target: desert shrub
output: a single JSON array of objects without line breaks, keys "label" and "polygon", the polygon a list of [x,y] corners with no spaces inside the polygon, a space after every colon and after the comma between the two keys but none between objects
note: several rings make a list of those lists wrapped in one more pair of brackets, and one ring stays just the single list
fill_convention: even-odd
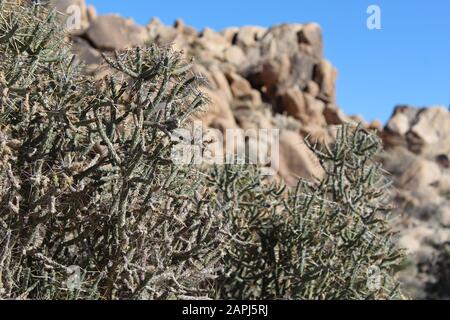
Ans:
[{"label": "desert shrub", "polygon": [[[324,149],[314,148],[328,174],[324,180],[315,184],[300,181],[295,190],[268,181],[251,166],[216,166],[211,169],[173,163],[170,156],[176,140],[171,139],[171,132],[187,123],[190,116],[204,104],[205,98],[198,89],[202,80],[190,73],[190,66],[178,53],[152,46],[105,55],[105,65],[111,71],[98,81],[83,74],[53,14],[40,5],[19,6],[17,2],[0,1],[0,299],[172,299],[195,298],[301,299],[390,298],[400,297],[391,270],[401,256],[390,241],[392,235],[387,225],[383,174],[372,158],[379,149],[379,143],[374,136],[358,128],[349,131],[344,127],[335,144]],[[373,267],[380,269],[379,285],[367,286],[367,271]]]},{"label": "desert shrub", "polygon": [[393,275],[393,267],[402,260],[402,253],[397,250],[392,239],[393,235],[387,223],[386,215],[390,209],[387,205],[386,181],[381,168],[373,159],[381,145],[376,136],[360,128],[345,126],[338,132],[336,144],[325,148],[311,147],[319,157],[326,173],[324,180],[315,184],[300,181],[296,189],[286,191],[283,186],[265,183],[260,177],[249,169],[229,166],[212,174],[213,180],[218,189],[216,193],[219,202],[232,204],[225,209],[230,221],[231,244],[225,257],[225,274],[222,278],[220,297],[238,299],[385,299],[402,297]]},{"label": "desert shrub", "polygon": [[[0,65],[1,87],[0,126],[1,137],[0,158],[0,298],[60,299],[65,298],[140,298],[159,299],[210,295],[224,239],[220,234],[224,229],[222,216],[208,210],[202,175],[190,166],[176,166],[169,160],[173,142],[169,135],[203,104],[205,98],[197,89],[198,79],[190,73],[188,65],[174,52],[151,47],[122,52],[105,58],[112,72],[97,82],[81,74],[63,34],[55,20],[55,15],[39,5],[20,7],[14,3],[2,1],[0,9]],[[75,268],[79,268],[81,283],[75,290],[68,290],[68,281],[76,281]]]}]

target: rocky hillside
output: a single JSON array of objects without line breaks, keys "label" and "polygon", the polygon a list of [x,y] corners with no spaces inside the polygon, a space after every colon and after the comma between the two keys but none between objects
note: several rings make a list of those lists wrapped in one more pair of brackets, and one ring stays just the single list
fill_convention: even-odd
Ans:
[{"label": "rocky hillside", "polygon": [[398,212],[401,216],[399,227],[401,234],[400,240],[403,247],[407,248],[411,254],[411,261],[403,276],[405,282],[413,296],[421,298],[450,298],[449,290],[450,279],[449,272],[450,208],[450,112],[445,107],[416,108],[409,106],[398,106],[381,134],[385,143],[385,153],[383,157],[385,167],[392,175],[396,189],[395,194]]},{"label": "rocky hillside", "polygon": [[369,124],[362,119],[345,115],[336,104],[335,82],[337,77],[337,70],[323,55],[323,45],[320,27],[316,23],[300,24],[286,24],[265,28],[253,26],[226,29],[219,32],[206,28],[200,32],[178,20],[172,26],[168,26],[155,19],[146,26],[140,26],[116,15],[97,16],[94,8],[86,6],[83,0],[56,0],[57,10],[64,13],[69,6],[76,3],[81,9],[82,22],[79,29],[69,31],[74,53],[87,64],[85,71],[94,75],[108,71],[98,67],[102,61],[101,51],[119,50],[147,43],[154,43],[160,46],[173,46],[193,59],[196,72],[204,76],[209,82],[203,89],[211,99],[210,107],[200,116],[205,128],[224,130],[228,128],[281,128],[279,176],[292,185],[299,178],[321,177],[322,172],[316,161],[302,141],[307,134],[314,140],[327,142],[333,139],[333,126],[346,122],[360,122],[368,129],[377,130],[384,141],[386,148],[381,160],[392,176],[398,215],[394,222],[399,231],[399,241],[410,252],[410,260],[401,274],[406,290],[414,298],[446,298],[445,293],[450,281],[445,266],[449,264],[446,245],[450,239],[450,112],[444,107],[421,109],[405,106],[396,108],[391,119],[384,128],[377,120]]}]

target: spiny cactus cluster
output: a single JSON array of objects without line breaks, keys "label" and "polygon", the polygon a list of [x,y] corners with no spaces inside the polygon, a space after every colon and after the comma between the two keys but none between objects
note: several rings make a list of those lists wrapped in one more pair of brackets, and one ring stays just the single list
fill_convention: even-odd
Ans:
[{"label": "spiny cactus cluster", "polygon": [[[53,15],[40,6],[21,8],[2,2],[0,23],[1,37],[1,119],[0,242],[0,286],[3,297],[58,298],[168,298],[172,295],[208,295],[211,287],[209,280],[214,274],[221,248],[223,224],[221,216],[203,207],[207,193],[202,190],[202,176],[194,170],[176,166],[170,162],[171,139],[169,134],[203,103],[204,97],[197,89],[197,78],[189,74],[189,66],[174,52],[154,48],[138,49],[104,58],[116,71],[97,82],[82,75],[70,53]],[[82,284],[78,291],[68,291],[65,284],[72,266],[80,266]]]},{"label": "spiny cactus cluster", "polygon": [[[402,256],[390,242],[391,236],[385,217],[384,179],[372,158],[380,144],[372,135],[358,128],[343,128],[336,144],[325,149],[313,148],[327,172],[326,178],[318,184],[299,183],[295,191],[267,181],[251,166],[227,166],[208,168],[173,164],[170,155],[175,142],[170,133],[186,123],[204,104],[206,99],[198,88],[202,80],[190,71],[190,65],[176,52],[151,46],[103,56],[110,71],[100,80],[85,76],[64,40],[64,32],[59,26],[55,14],[39,5],[25,6],[0,0],[0,298],[12,299],[174,299],[197,298],[299,299],[400,298],[391,270]],[[367,271],[373,267],[380,269],[379,285],[367,286]]]},{"label": "spiny cactus cluster", "polygon": [[371,160],[378,151],[380,144],[376,136],[359,128],[344,127],[339,130],[337,143],[323,150],[311,145],[326,170],[326,178],[317,185],[300,181],[295,190],[286,191],[283,186],[265,183],[254,173],[241,174],[232,167],[213,175],[222,201],[234,204],[227,213],[231,224],[230,230],[233,237],[225,259],[225,275],[222,279],[222,298],[255,299],[384,299],[401,297],[398,285],[392,277],[392,267],[402,261],[402,253],[396,249],[385,217],[387,210],[384,188],[387,183],[378,165]]}]

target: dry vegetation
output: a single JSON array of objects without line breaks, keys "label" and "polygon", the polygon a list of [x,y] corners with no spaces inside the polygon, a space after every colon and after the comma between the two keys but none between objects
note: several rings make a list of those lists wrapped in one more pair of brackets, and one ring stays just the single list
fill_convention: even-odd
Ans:
[{"label": "dry vegetation", "polygon": [[[199,110],[207,101],[197,88],[201,80],[190,71],[190,66],[174,51],[153,47],[143,47],[105,57],[105,64],[116,71],[97,81],[82,74],[53,15],[40,5],[22,7],[13,2],[0,1],[0,167],[0,299],[180,299],[193,297],[263,299],[372,299],[402,298],[393,276],[393,270],[403,257],[391,242],[392,234],[387,224],[386,182],[380,168],[372,159],[379,150],[380,143],[375,136],[359,128],[342,127],[336,143],[327,147],[312,146],[327,173],[324,180],[313,184],[300,181],[296,189],[288,190],[283,185],[267,183],[252,166],[224,166],[201,170],[193,165],[177,166],[169,159],[173,143],[169,133],[186,123],[190,115]],[[367,285],[367,272],[372,265],[381,269],[380,287],[370,291]],[[73,265],[81,269],[81,284],[74,289],[67,287]]]}]

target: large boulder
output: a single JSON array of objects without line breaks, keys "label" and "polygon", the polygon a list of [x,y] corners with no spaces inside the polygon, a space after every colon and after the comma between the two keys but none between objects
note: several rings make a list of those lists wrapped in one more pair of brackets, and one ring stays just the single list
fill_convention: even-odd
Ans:
[{"label": "large boulder", "polygon": [[290,75],[291,71],[291,64],[290,57],[286,54],[277,56],[273,59],[268,60],[262,63],[261,71],[254,76],[253,82],[262,87],[265,92],[270,98],[274,98],[276,94],[277,89],[280,85],[282,83],[286,82]]},{"label": "large boulder", "polygon": [[209,67],[209,72],[211,76],[212,82],[210,82],[210,84],[214,84],[216,89],[223,93],[229,103],[233,100],[233,94],[232,92],[229,84],[227,78],[220,68],[216,65]]},{"label": "large boulder", "polygon": [[323,46],[322,33],[321,29],[319,25],[315,23],[308,23],[302,27],[298,34],[298,40],[301,45],[314,56],[318,59],[321,60],[323,56]]},{"label": "large boulder", "polygon": [[307,84],[305,90],[305,92],[316,98],[319,94],[320,92],[320,88],[318,84],[314,81],[310,80]]},{"label": "large boulder", "polygon": [[229,63],[234,66],[234,67],[239,68],[246,62],[246,57],[242,49],[239,47],[235,45],[231,45],[224,50],[223,55],[223,60]]},{"label": "large boulder", "polygon": [[279,173],[288,185],[292,186],[296,185],[299,178],[310,180],[322,179],[324,176],[324,171],[314,153],[307,147],[302,138],[298,133],[291,131],[282,131],[280,137],[280,166]]},{"label": "large boulder", "polygon": [[[282,24],[270,28],[260,37],[249,38],[245,45],[248,62],[244,71],[255,87],[260,88],[272,99],[277,95],[277,91],[294,86],[298,86],[305,91],[328,102],[335,102],[335,82],[337,75],[337,71],[328,61],[322,60],[322,38],[320,28],[317,24]],[[249,47],[255,49],[249,53]],[[235,38],[240,38],[238,32]]]},{"label": "large boulder", "polygon": [[415,119],[419,110],[416,108],[406,105],[400,105],[395,107],[394,111],[391,117],[385,127],[382,133],[382,137],[385,145],[388,148],[397,146],[401,145],[402,146],[407,147],[408,144],[407,139],[407,133],[409,132],[411,125]]},{"label": "large boulder", "polygon": [[318,64],[316,65],[314,73],[314,80],[320,85],[320,90],[321,98],[329,102],[335,102],[336,98],[336,85],[335,85],[337,77],[337,70],[333,66],[328,60],[323,60]]},{"label": "large boulder", "polygon": [[234,114],[235,118],[239,127],[245,130],[250,129],[272,129],[273,125],[271,121],[271,117],[270,113],[265,112],[261,110],[257,111],[247,108],[240,108],[236,110],[235,109]]},{"label": "large boulder", "polygon": [[436,183],[441,179],[442,173],[441,169],[438,164],[434,162],[421,159],[417,159],[411,163],[400,176],[399,181],[400,185],[405,189],[415,190],[419,188],[430,186]]},{"label": "large boulder", "polygon": [[[311,80],[314,80],[314,76],[317,63],[317,60],[312,56],[306,53],[302,52],[298,52],[291,56],[291,72],[288,80],[287,85],[291,86],[296,84],[299,85],[302,90],[306,89],[306,87]],[[322,83],[324,79],[319,78],[317,82],[321,88],[323,87]]]},{"label": "large boulder", "polygon": [[298,52],[299,52],[299,47],[298,34],[303,26],[300,24],[282,24],[271,27],[260,41],[261,55],[264,59],[272,59],[277,56],[286,54],[290,56]]},{"label": "large boulder", "polygon": [[100,64],[103,60],[101,53],[97,50],[91,47],[87,41],[78,37],[73,39],[72,46],[72,50],[76,55],[78,59],[87,65],[94,68]]},{"label": "large boulder", "polygon": [[345,114],[341,108],[334,104],[326,104],[323,114],[328,125],[342,125],[342,124],[351,122],[351,119]]},{"label": "large boulder", "polygon": [[391,118],[388,122],[383,133],[383,138],[387,146],[393,146],[401,144],[407,145],[409,149],[415,153],[426,155],[430,158],[442,155],[450,154],[450,112],[444,107],[438,106],[427,108],[417,108],[409,106],[397,106]]},{"label": "large boulder", "polygon": [[196,50],[206,51],[210,53],[213,58],[223,59],[224,52],[230,45],[226,40],[226,38],[221,34],[209,28],[205,28],[200,34],[194,43],[194,47],[200,47]]},{"label": "large boulder", "polygon": [[231,72],[226,74],[227,78],[228,79],[233,97],[240,103],[250,107],[254,108],[258,107],[262,105],[262,101],[260,92],[252,88],[250,83],[244,78],[238,74],[233,72]]},{"label": "large boulder", "polygon": [[302,119],[306,113],[306,103],[305,98],[302,91],[298,87],[290,88],[280,95],[282,107],[282,110],[291,116],[299,120],[303,120]]},{"label": "large boulder", "polygon": [[238,29],[238,30],[234,35],[232,39],[232,43],[242,48],[246,52],[253,47],[257,45],[257,41],[259,41],[265,33],[266,33],[267,29],[262,27],[256,26],[245,26]]},{"label": "large boulder", "polygon": [[237,123],[236,125],[235,119],[231,110],[230,105],[225,94],[213,90],[209,88],[204,87],[200,89],[209,99],[210,101],[204,111],[199,112],[195,117],[200,120],[205,128],[210,127],[224,131],[227,129],[237,128]]},{"label": "large boulder", "polygon": [[227,42],[231,43],[235,42],[238,32],[239,34],[240,28],[238,27],[229,27],[224,29],[220,32],[223,36],[224,36]]},{"label": "large boulder", "polygon": [[306,120],[308,124],[320,125],[321,126],[326,126],[326,120],[323,114],[326,106],[324,102],[305,92],[303,95],[304,95],[306,104]]},{"label": "large boulder", "polygon": [[420,152],[424,152],[428,154],[432,153],[433,155],[437,155],[437,153],[448,153],[450,150],[450,113],[445,107],[434,107],[425,109],[418,113],[416,121],[412,125],[410,129],[411,135],[417,138],[420,146]]},{"label": "large boulder", "polygon": [[408,131],[409,131],[410,127],[410,121],[405,113],[401,113],[400,112],[396,114],[391,118],[386,126],[386,129],[390,131],[392,133],[401,136],[405,136]]},{"label": "large boulder", "polygon": [[280,95],[280,99],[283,111],[304,123],[305,124],[317,124],[321,125],[326,123],[323,113],[325,108],[325,104],[321,101],[317,100],[312,96],[307,93],[303,93],[298,86],[288,89]]},{"label": "large boulder", "polygon": [[178,27],[166,26],[158,19],[154,17],[146,27],[147,32],[149,40],[163,47],[173,45],[176,50],[182,50],[188,46],[186,39],[182,33],[185,27],[178,25]]},{"label": "large boulder", "polygon": [[99,16],[90,26],[86,33],[86,36],[97,49],[104,50],[120,50],[144,44],[148,37],[146,30],[144,27],[136,25],[132,19],[124,19],[117,15],[106,15],[104,16]]}]

